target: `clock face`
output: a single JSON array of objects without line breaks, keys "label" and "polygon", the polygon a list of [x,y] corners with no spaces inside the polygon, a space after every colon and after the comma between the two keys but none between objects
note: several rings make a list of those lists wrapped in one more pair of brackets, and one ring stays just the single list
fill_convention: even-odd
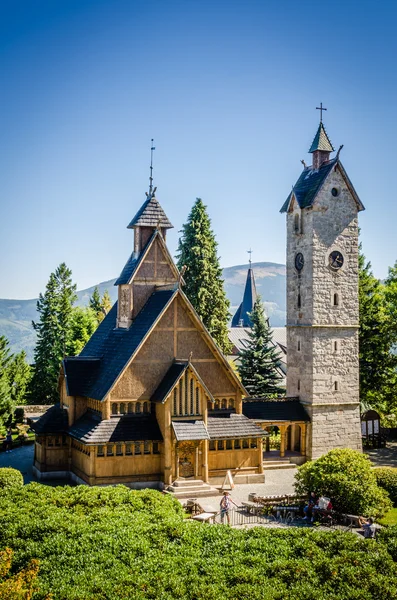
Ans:
[{"label": "clock face", "polygon": [[332,269],[337,270],[341,268],[343,266],[344,260],[342,253],[338,251],[334,251],[330,253],[329,258],[329,265]]},{"label": "clock face", "polygon": [[301,271],[304,265],[304,258],[302,253],[298,253],[295,257],[295,268],[298,270],[296,271]]}]

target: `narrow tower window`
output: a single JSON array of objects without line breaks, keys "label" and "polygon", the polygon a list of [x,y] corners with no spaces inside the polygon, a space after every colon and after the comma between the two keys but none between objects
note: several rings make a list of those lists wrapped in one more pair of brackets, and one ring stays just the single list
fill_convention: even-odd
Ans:
[{"label": "narrow tower window", "polygon": [[338,342],[336,341],[334,341],[334,352],[337,352],[338,350]]},{"label": "narrow tower window", "polygon": [[299,234],[300,232],[300,218],[299,214],[295,214],[294,221],[294,229],[296,234]]},{"label": "narrow tower window", "polygon": [[300,390],[300,380],[298,380],[297,384],[297,388],[299,392]]},{"label": "narrow tower window", "polygon": [[301,344],[300,340],[298,340],[297,345],[297,350],[300,351],[301,349]]},{"label": "narrow tower window", "polygon": [[338,381],[335,381],[334,384],[334,391],[338,391]]},{"label": "narrow tower window", "polygon": [[298,309],[300,309],[302,305],[301,300],[301,295],[302,294],[298,293],[297,301],[297,305]]},{"label": "narrow tower window", "polygon": [[339,295],[336,293],[334,293],[333,296],[333,306],[338,306],[339,304]]}]

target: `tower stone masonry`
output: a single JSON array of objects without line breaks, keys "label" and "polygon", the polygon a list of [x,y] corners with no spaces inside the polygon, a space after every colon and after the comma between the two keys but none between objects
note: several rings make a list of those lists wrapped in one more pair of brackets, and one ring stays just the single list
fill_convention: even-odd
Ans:
[{"label": "tower stone masonry", "polygon": [[314,459],[334,448],[349,448],[362,450],[359,402],[359,361],[358,338],[359,316],[358,283],[358,212],[364,208],[339,159],[339,152],[333,160],[329,158],[333,148],[321,122],[310,150],[313,154],[313,165],[305,168],[281,210],[287,214],[287,345],[288,349],[287,396],[298,397],[311,416],[311,425],[308,429],[307,458]]}]

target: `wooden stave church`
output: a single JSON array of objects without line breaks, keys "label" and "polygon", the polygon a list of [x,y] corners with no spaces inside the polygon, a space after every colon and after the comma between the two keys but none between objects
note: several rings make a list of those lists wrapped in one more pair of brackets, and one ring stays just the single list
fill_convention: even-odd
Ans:
[{"label": "wooden stave church", "polygon": [[60,377],[60,404],[49,409],[36,425],[34,472],[39,480],[67,477],[76,482],[92,485],[123,483],[135,488],[150,487],[162,488],[181,478],[192,478],[215,484],[222,482],[228,470],[232,470],[236,483],[264,482],[262,438],[264,434],[261,426],[243,414],[243,399],[247,392],[200,319],[182,289],[183,281],[166,246],[166,231],[173,227],[155,196],[154,188],[128,227],[134,230],[134,250],[115,284],[118,288],[118,301],[97,329],[79,356],[64,359]]}]

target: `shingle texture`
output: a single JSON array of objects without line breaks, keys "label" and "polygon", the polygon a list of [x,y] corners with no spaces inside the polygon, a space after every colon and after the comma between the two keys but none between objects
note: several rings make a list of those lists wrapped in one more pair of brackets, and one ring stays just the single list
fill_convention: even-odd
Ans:
[{"label": "shingle texture", "polygon": [[48,409],[40,419],[35,423],[32,426],[36,434],[53,434],[66,433],[68,426],[68,415],[66,410],[61,408],[59,404],[56,404]]},{"label": "shingle texture", "polygon": [[328,175],[337,162],[336,157],[335,159],[325,162],[317,171],[310,167],[305,168],[282,207],[280,211],[282,213],[287,211],[289,206],[292,194],[294,194],[298,203],[301,208],[306,208],[313,205],[315,199],[320,189]]},{"label": "shingle texture", "polygon": [[188,367],[189,363],[186,361],[178,361],[173,363],[169,369],[161,382],[151,397],[151,401],[158,403],[163,403],[168,397],[172,390]]},{"label": "shingle texture", "polygon": [[244,415],[232,413],[228,415],[213,417],[209,417],[207,423],[207,429],[211,440],[212,439],[242,438],[247,437],[263,437],[263,430]]},{"label": "shingle texture", "polygon": [[252,327],[252,323],[248,313],[251,313],[257,298],[257,293],[255,283],[254,274],[252,268],[249,268],[248,270],[246,283],[244,293],[243,300],[235,314],[232,320],[232,327]]},{"label": "shingle texture", "polygon": [[68,432],[70,436],[85,444],[103,444],[111,442],[146,441],[144,440],[162,441],[162,436],[156,420],[153,415],[125,415],[118,417],[112,417],[107,420],[100,420],[100,417],[88,410],[77,422],[70,427]]},{"label": "shingle texture", "polygon": [[[127,364],[134,352],[150,330],[156,320],[162,313],[177,291],[172,290],[154,292],[138,315],[129,329],[116,329],[117,307],[116,303],[89,340],[79,356],[74,359],[73,363],[81,361],[83,363],[88,364],[86,359],[99,358],[101,363],[96,368],[95,377],[91,377],[90,371],[87,383],[84,366],[80,368],[74,364],[72,368],[73,372],[73,389],[76,395],[87,396],[101,401],[106,396],[112,386]],[[66,371],[68,376],[68,365]]]},{"label": "shingle texture", "polygon": [[116,286],[129,283],[132,276],[136,268],[139,261],[139,258],[132,253],[124,267],[120,275],[114,284]]},{"label": "shingle texture", "polygon": [[332,144],[326,132],[322,122],[320,122],[319,126],[310,148],[309,153],[313,153],[317,150],[328,152],[334,151]]},{"label": "shingle texture", "polygon": [[296,399],[291,400],[289,399],[274,399],[264,400],[256,400],[243,401],[243,414],[250,419],[257,422],[262,421],[276,422],[283,421],[300,421],[309,422],[310,419],[303,405]]},{"label": "shingle texture", "polygon": [[206,427],[204,421],[199,420],[195,421],[172,421],[172,425],[175,435],[177,441],[202,440],[209,439],[209,435]]},{"label": "shingle texture", "polygon": [[173,228],[173,226],[169,220],[157,199],[153,196],[149,196],[134,217],[128,226],[128,228],[134,228],[140,226],[156,227],[159,226],[166,229]]},{"label": "shingle texture", "polygon": [[83,396],[89,396],[89,392],[99,371],[101,362],[99,358],[85,357],[87,358],[75,357],[67,357],[63,362],[66,381],[67,393],[70,396],[74,396],[78,395]]}]

